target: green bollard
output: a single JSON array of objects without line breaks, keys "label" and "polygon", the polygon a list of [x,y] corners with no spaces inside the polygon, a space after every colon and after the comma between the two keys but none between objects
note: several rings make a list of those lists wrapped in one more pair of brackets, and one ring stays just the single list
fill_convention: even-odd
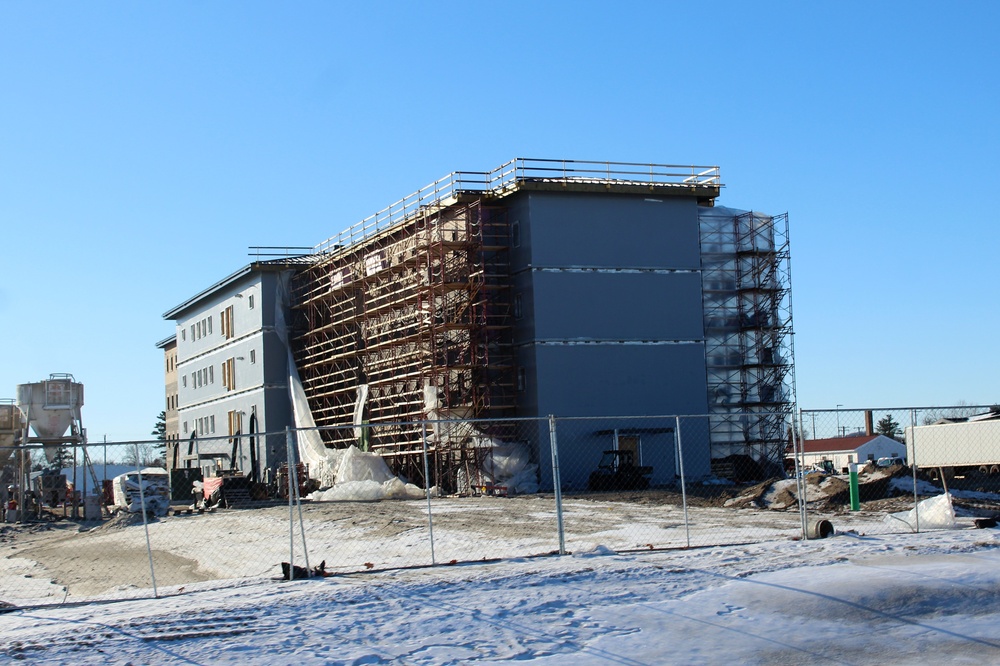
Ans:
[{"label": "green bollard", "polygon": [[850,511],[860,511],[859,494],[859,485],[858,478],[857,463],[853,462],[849,464],[850,482]]}]

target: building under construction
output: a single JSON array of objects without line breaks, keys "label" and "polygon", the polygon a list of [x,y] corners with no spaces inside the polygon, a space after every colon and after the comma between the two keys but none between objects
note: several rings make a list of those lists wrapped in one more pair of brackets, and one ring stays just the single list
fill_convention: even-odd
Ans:
[{"label": "building under construction", "polygon": [[[703,434],[685,434],[685,451],[695,446],[704,454],[690,457],[688,474],[709,473],[712,460],[747,454],[762,463],[781,464],[792,400],[791,318],[787,218],[713,206],[721,188],[718,168],[516,159],[490,172],[455,172],[315,247],[307,267],[297,272],[292,285],[294,359],[313,418],[329,448],[358,444],[385,457],[394,471],[413,479],[423,479],[422,449],[429,443],[433,460],[432,481],[453,489],[482,465],[486,442],[524,439],[524,430],[512,431],[510,417],[704,415]],[[628,435],[640,458],[672,449],[672,428],[651,428]],[[463,430],[428,434],[424,421],[490,419]],[[606,430],[596,429],[575,444],[596,451],[610,447]],[[546,488],[547,439],[539,437],[532,449]],[[664,454],[653,480],[673,480],[673,456]],[[358,423],[380,424],[359,435]]]}]

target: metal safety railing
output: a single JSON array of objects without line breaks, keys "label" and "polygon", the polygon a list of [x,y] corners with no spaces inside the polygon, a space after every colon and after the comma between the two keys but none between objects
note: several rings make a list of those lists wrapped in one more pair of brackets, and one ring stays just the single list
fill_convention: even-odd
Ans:
[{"label": "metal safety railing", "polygon": [[656,186],[702,186],[721,187],[719,166],[675,165],[601,161],[541,159],[537,158],[515,158],[488,172],[464,171],[452,172],[397,201],[315,246],[312,253],[319,255],[356,244],[410,217],[419,211],[427,211],[449,203],[462,193],[493,193],[498,195],[506,193],[526,181],[619,184],[634,184]]}]

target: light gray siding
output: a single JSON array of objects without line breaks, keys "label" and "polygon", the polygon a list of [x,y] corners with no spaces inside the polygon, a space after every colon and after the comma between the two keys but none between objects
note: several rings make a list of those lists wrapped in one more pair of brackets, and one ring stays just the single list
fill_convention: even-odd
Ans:
[{"label": "light gray siding", "polygon": [[[288,388],[287,350],[275,331],[276,273],[250,271],[237,279],[223,285],[176,313],[178,357],[179,431],[182,457],[187,453],[192,432],[198,432],[198,452],[206,465],[219,458],[223,467],[232,466],[232,440],[229,436],[229,416],[232,411],[239,414],[241,434],[247,435],[251,414],[257,414],[258,432],[280,432],[291,422]],[[285,446],[270,447],[262,443],[258,446],[260,465],[274,470],[286,457]],[[249,441],[239,441],[237,448],[237,468],[249,470]],[[230,337],[225,336],[224,313],[231,307],[232,330]],[[230,385],[225,384],[227,361],[233,372]]]}]

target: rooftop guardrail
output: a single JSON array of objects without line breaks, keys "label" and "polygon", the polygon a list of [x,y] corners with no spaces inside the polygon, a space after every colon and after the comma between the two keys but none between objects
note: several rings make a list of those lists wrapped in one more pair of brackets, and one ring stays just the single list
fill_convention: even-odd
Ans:
[{"label": "rooftop guardrail", "polygon": [[414,192],[313,247],[313,254],[326,254],[338,248],[352,246],[410,217],[419,211],[450,203],[463,193],[492,193],[500,195],[515,189],[523,182],[567,182],[600,184],[705,187],[721,187],[719,166],[675,165],[525,158],[516,158],[491,171],[485,172],[460,171],[451,173]]}]

